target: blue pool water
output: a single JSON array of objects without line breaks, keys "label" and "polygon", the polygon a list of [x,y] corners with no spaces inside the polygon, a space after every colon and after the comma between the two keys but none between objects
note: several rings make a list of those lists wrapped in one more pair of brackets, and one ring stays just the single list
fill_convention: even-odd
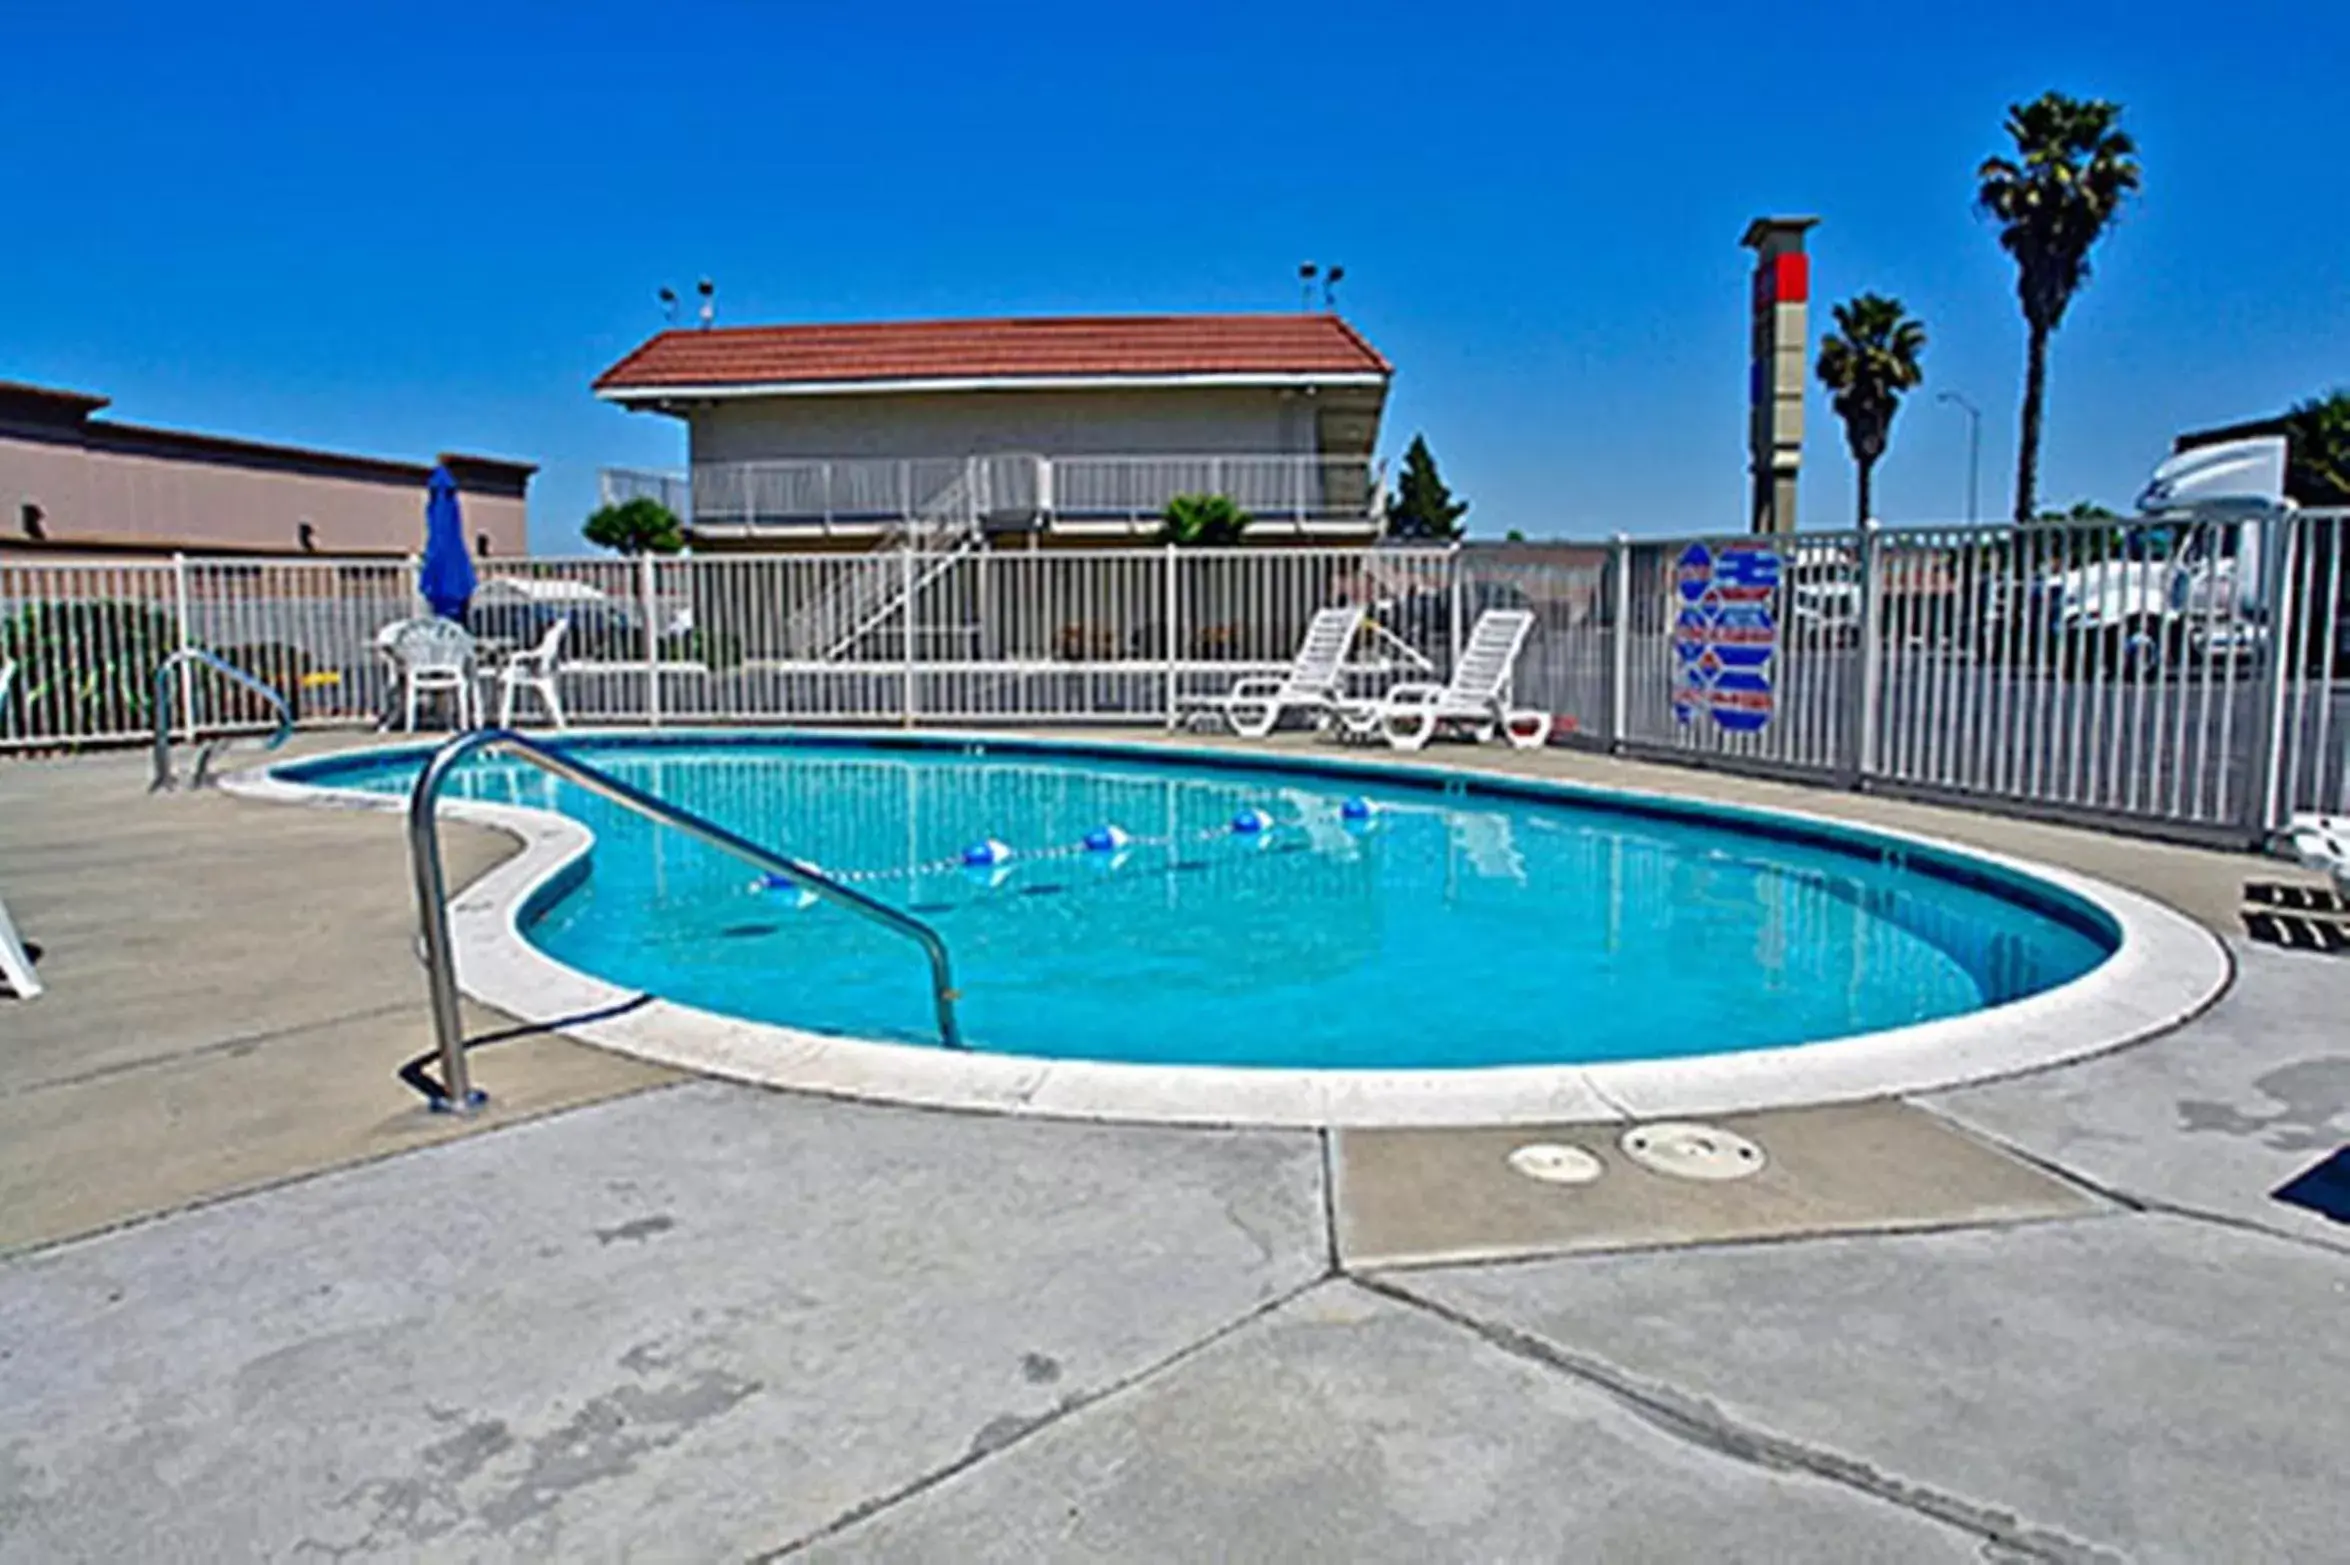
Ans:
[{"label": "blue pool water", "polygon": [[[1514,790],[1503,782],[1381,781],[1266,765],[1125,759],[1100,753],[956,745],[704,739],[579,741],[580,758],[826,870],[933,923],[952,949],[967,1043],[987,1052],[1232,1065],[1421,1068],[1686,1056],[1822,1040],[1976,1010],[2068,982],[2103,961],[2119,939],[2107,916],[2067,893],[1974,862],[1849,834]],[[789,889],[767,888],[748,866],[508,760],[475,760],[451,779],[451,793],[562,810],[596,831],[592,873],[530,923],[528,935],[553,957],[610,981],[718,1012],[826,1031],[935,1045],[924,964],[911,942]],[[304,763],[280,771],[327,786],[405,792],[421,760],[413,753]],[[1008,866],[966,869],[962,850],[988,838],[1012,848]],[[1134,839],[1121,855],[1085,851],[1086,835],[1112,823]],[[1253,808],[1271,818],[1263,832],[1235,833],[1234,816]],[[1355,798],[1371,804],[1368,823],[1343,818]]]}]

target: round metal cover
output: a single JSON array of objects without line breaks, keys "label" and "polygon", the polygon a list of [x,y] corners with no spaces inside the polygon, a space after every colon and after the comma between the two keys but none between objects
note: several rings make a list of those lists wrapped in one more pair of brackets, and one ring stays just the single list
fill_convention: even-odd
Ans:
[{"label": "round metal cover", "polygon": [[1705,1181],[1725,1181],[1748,1177],[1760,1171],[1766,1164],[1765,1154],[1757,1144],[1733,1132],[1700,1123],[1662,1122],[1633,1128],[1622,1135],[1620,1145],[1625,1154],[1644,1167],[1666,1176]]},{"label": "round metal cover", "polygon": [[1605,1167],[1594,1154],[1580,1147],[1554,1143],[1529,1143],[1515,1148],[1508,1155],[1508,1164],[1519,1174],[1546,1183],[1576,1185],[1589,1183],[1601,1177]]}]

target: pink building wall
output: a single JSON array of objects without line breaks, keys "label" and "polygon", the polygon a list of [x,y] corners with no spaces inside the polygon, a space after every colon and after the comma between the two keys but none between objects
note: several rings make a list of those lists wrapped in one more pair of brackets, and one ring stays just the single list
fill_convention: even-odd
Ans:
[{"label": "pink building wall", "polygon": [[[430,466],[119,424],[90,417],[105,399],[0,383],[0,550],[8,553],[105,551],[351,555],[405,554],[419,547]],[[440,457],[458,481],[468,538],[478,555],[519,556],[526,552],[526,496],[532,465],[449,453]]]}]

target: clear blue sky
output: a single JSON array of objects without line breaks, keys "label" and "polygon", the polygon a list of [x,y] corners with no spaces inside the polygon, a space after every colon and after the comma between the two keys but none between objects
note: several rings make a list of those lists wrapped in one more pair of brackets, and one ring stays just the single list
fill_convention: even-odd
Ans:
[{"label": "clear blue sky", "polygon": [[[2266,413],[2350,376],[2350,189],[2339,119],[2350,10],[2339,4],[2005,4],[1683,7],[1272,6],[512,6],[11,6],[0,142],[0,376],[100,390],[126,418],[409,457],[452,446],[540,461],[532,533],[541,551],[569,545],[601,463],[674,464],[684,449],[675,424],[594,403],[588,379],[658,324],[655,288],[715,276],[725,321],[1294,307],[1299,260],[1345,263],[1342,309],[1399,365],[1386,442],[1425,430],[1480,533],[1656,532],[1743,522],[1744,222],[1763,211],[1815,212],[1815,307],[1863,287],[1896,293],[1930,325],[1927,390],[1902,412],[1878,485],[1888,519],[1951,518],[1963,505],[1964,420],[1930,393],[1958,388],[1985,406],[1984,511],[2005,511],[2022,344],[2008,264],[1970,208],[1972,167],[1998,146],[2002,106],[2050,86],[2120,99],[2143,149],[2148,183],[2054,345],[2044,498],[2125,501],[2178,428]],[[1803,507],[1815,525],[1849,517],[1851,479],[1838,428],[1815,392]]]}]

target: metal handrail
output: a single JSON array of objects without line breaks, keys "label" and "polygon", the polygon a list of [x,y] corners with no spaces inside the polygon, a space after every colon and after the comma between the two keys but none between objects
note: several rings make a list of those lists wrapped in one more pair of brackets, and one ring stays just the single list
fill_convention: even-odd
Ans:
[{"label": "metal handrail", "polygon": [[[162,660],[154,675],[155,728],[152,742],[153,764],[150,792],[165,791],[176,785],[170,766],[170,719],[174,704],[168,695],[170,675],[183,663],[198,662],[267,699],[277,712],[278,725],[264,747],[273,750],[282,746],[291,734],[294,722],[288,700],[276,688],[204,648],[183,646]],[[193,688],[188,693],[189,736],[192,741],[198,728]],[[190,786],[201,789],[205,779],[205,765],[201,759]]]},{"label": "metal handrail", "polygon": [[949,956],[944,940],[929,924],[834,879],[813,865],[755,844],[705,818],[506,728],[488,728],[457,735],[434,752],[411,791],[408,813],[409,842],[445,1096],[434,1107],[468,1113],[486,1098],[470,1088],[447,912],[446,884],[439,849],[436,806],[441,788],[454,768],[478,751],[493,747],[599,796],[681,831],[919,943],[929,960],[939,1033],[945,1048],[962,1049]]}]

